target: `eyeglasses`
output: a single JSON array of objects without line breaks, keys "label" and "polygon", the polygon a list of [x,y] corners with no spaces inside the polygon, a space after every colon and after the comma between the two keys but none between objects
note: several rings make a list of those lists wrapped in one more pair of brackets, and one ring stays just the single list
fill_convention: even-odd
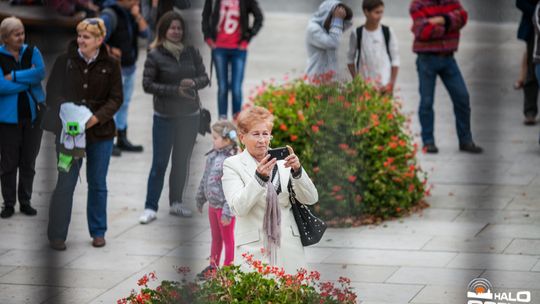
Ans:
[{"label": "eyeglasses", "polygon": [[274,137],[269,133],[261,133],[263,134],[256,133],[248,133],[249,136],[254,139],[258,140],[262,138],[264,140],[270,140]]}]

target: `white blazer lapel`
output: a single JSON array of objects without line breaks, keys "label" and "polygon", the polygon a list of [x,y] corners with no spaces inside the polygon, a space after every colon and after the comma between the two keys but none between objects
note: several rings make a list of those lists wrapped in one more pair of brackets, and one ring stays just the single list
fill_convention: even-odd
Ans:
[{"label": "white blazer lapel", "polygon": [[255,173],[257,169],[257,163],[255,159],[251,156],[247,150],[246,148],[242,153],[241,156],[241,160],[244,165],[244,168],[247,175],[251,178],[252,178]]}]

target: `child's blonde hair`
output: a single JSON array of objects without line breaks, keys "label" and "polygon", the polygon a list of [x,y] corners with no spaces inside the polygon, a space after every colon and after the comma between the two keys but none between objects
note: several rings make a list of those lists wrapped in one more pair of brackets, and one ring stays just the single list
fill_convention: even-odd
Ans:
[{"label": "child's blonde hair", "polygon": [[231,122],[226,120],[220,120],[212,125],[212,130],[225,139],[229,139],[232,143],[236,145],[238,144],[237,129],[235,125]]}]

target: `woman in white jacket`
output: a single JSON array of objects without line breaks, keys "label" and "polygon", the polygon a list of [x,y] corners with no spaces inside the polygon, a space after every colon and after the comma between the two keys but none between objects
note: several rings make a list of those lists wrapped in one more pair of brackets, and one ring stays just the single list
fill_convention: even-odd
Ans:
[{"label": "woman in white jacket", "polygon": [[290,180],[297,198],[301,203],[309,205],[315,204],[318,200],[318,193],[313,183],[301,165],[297,156],[293,153],[284,160],[270,159],[268,152],[273,124],[273,116],[267,109],[260,107],[251,107],[241,113],[238,120],[239,139],[246,147],[243,153],[229,158],[224,162],[222,182],[225,196],[236,218],[235,242],[236,246],[235,255],[235,263],[243,262],[241,266],[245,267],[242,258],[243,253],[253,254],[254,258],[272,266],[283,267],[287,273],[295,273],[300,268],[307,268],[304,252],[297,226],[292,213],[287,186]]}]

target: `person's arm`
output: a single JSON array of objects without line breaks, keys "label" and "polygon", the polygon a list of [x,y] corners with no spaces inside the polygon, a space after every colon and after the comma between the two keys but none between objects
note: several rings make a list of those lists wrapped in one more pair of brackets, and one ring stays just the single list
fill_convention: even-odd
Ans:
[{"label": "person's arm", "polygon": [[28,69],[12,71],[12,78],[14,82],[31,85],[32,84],[39,84],[45,77],[45,68],[42,56],[40,52],[36,46],[33,50],[32,61],[32,67]]},{"label": "person's arm", "polygon": [[[0,96],[3,95],[10,95],[25,91],[29,89],[29,87],[27,84],[17,83],[12,80],[8,80],[4,74],[1,68],[0,69]],[[8,74],[8,78],[12,78],[12,74]]]},{"label": "person's arm", "polygon": [[357,36],[355,30],[352,30],[350,36],[348,53],[347,54],[347,58],[348,62],[347,66],[352,77],[353,78],[355,78],[357,74],[355,62],[359,50],[357,50],[358,46]]},{"label": "person's arm", "polygon": [[104,40],[107,42],[116,28],[117,22],[117,17],[114,11],[110,8],[106,8],[101,11],[101,12],[99,16],[104,22],[106,30],[106,35]]},{"label": "person's arm", "polygon": [[150,34],[150,33],[147,22],[146,21],[140,10],[140,6],[137,4],[132,7],[130,12],[135,20],[136,21],[139,34],[139,37],[144,38],[148,38]]},{"label": "person's arm", "polygon": [[202,177],[197,191],[195,201],[196,199],[197,209],[202,212],[202,208],[206,202],[207,200],[204,190],[204,182],[206,179],[207,174],[206,169]]},{"label": "person's arm", "polygon": [[303,168],[301,174],[299,178],[291,177],[293,189],[297,198],[300,203],[307,205],[312,205],[318,202],[318,192],[315,186]]},{"label": "person's arm", "polygon": [[331,27],[328,33],[323,27],[313,24],[312,23],[308,29],[308,39],[309,43],[319,48],[326,49],[336,49],[339,47],[341,38],[343,33],[343,19],[333,18],[331,23]]},{"label": "person's arm", "polygon": [[155,30],[156,29],[157,17],[157,12],[158,4],[159,0],[145,0],[141,1],[141,13],[145,19],[149,27],[150,27]]},{"label": "person's arm", "polygon": [[143,88],[146,93],[159,96],[179,96],[180,85],[166,84],[156,82],[157,76],[159,73],[159,65],[154,58],[154,54],[150,52],[147,56],[144,66],[143,75]]},{"label": "person's arm", "polygon": [[443,37],[446,33],[446,29],[443,24],[445,21],[444,17],[440,16],[436,17],[428,17],[427,12],[423,5],[421,1],[416,0],[411,3],[410,8],[410,16],[412,17],[413,21],[412,31],[416,39],[423,41],[428,41],[433,39],[437,39]]},{"label": "person's arm", "polygon": [[193,49],[194,59],[194,64],[196,68],[197,73],[197,77],[193,78],[195,85],[194,89],[199,90],[207,86],[208,86],[210,81],[205,69],[204,63],[202,57],[197,49]]},{"label": "person's arm", "polygon": [[399,70],[400,63],[400,59],[398,43],[395,33],[390,27],[389,53],[390,51],[391,61],[391,72],[390,83],[391,87],[388,89],[392,92],[394,88],[396,83]]},{"label": "person's arm", "polygon": [[95,119],[90,119],[96,124],[103,124],[107,122],[112,119],[116,113],[120,108],[123,102],[122,78],[121,73],[120,63],[115,61],[113,68],[111,72],[111,88],[108,95],[107,99],[101,107],[94,114]]},{"label": "person's arm", "polygon": [[535,9],[533,17],[533,24],[536,30],[536,32],[540,32],[540,1],[535,8]]},{"label": "person's arm", "polygon": [[445,19],[444,26],[447,32],[458,31],[463,28],[466,24],[468,20],[468,14],[464,9],[458,1],[457,4],[457,8],[454,10],[442,16]]},{"label": "person's arm", "polygon": [[211,41],[212,43],[211,30],[211,23],[212,5],[213,1],[211,0],[205,0],[204,6],[202,12],[202,20],[201,25],[204,38],[204,39],[209,45]]},{"label": "person's arm", "polygon": [[251,3],[251,14],[253,15],[254,19],[253,25],[249,30],[249,39],[248,41],[258,34],[263,25],[263,23],[264,17],[257,0],[253,0]]},{"label": "person's arm", "polygon": [[230,159],[225,160],[223,167],[223,174],[222,181],[225,197],[230,207],[233,214],[239,216],[246,216],[257,203],[266,204],[266,194],[267,188],[263,186],[256,180],[255,176],[250,179],[246,185],[242,180],[240,173],[235,170],[234,165],[230,161],[234,159],[228,158]]}]

